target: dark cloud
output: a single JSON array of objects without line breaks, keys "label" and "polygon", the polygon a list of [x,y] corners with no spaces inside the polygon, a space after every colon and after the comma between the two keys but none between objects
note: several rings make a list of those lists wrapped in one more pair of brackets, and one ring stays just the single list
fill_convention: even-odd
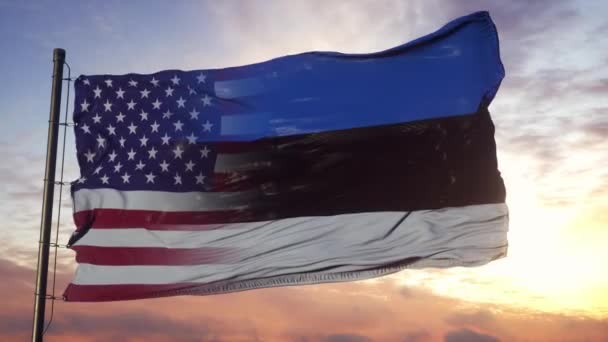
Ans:
[{"label": "dark cloud", "polygon": [[366,336],[361,335],[357,334],[334,334],[332,335],[328,335],[321,339],[321,341],[326,342],[365,342],[372,341],[372,339]]},{"label": "dark cloud", "polygon": [[423,329],[422,330],[418,330],[410,332],[405,333],[403,337],[402,342],[425,342],[430,341],[432,337],[430,333]]},{"label": "dark cloud", "polygon": [[122,310],[109,315],[103,315],[93,312],[89,313],[81,312],[64,312],[57,317],[47,333],[48,337],[51,338],[58,334],[62,334],[67,331],[84,335],[97,335],[101,332],[110,332],[116,336],[127,336],[131,339],[143,338],[147,336],[158,336],[173,340],[186,341],[210,341],[215,339],[214,334],[210,330],[205,318],[195,325],[192,321],[184,322],[173,319],[163,314],[156,314],[139,311],[138,312]]},{"label": "dark cloud", "polygon": [[499,342],[500,340],[496,337],[489,335],[480,333],[467,329],[462,329],[460,330],[456,330],[448,332],[444,337],[444,342]]}]

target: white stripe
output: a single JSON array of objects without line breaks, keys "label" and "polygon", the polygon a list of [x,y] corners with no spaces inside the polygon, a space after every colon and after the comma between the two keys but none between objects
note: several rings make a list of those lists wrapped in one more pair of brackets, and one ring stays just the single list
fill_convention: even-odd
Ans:
[{"label": "white stripe", "polygon": [[180,193],[157,191],[122,191],[111,189],[81,189],[73,193],[74,213],[87,210],[103,209],[147,210],[172,212],[175,211],[206,211],[236,209],[246,209],[244,204],[248,203],[255,197],[256,193],[252,191],[248,192],[186,192]]},{"label": "white stripe", "polygon": [[319,217],[298,218],[248,224],[216,230],[190,232],[176,231],[151,231],[143,229],[91,229],[76,245],[98,246],[187,248],[206,247],[228,247],[238,249],[227,264],[181,266],[103,266],[80,264],[73,284],[166,284],[182,282],[206,282],[230,279],[235,280],[249,280],[261,277],[271,277],[294,273],[331,273],[363,270],[416,257],[422,258],[414,267],[468,266],[482,264],[504,255],[506,251],[508,223],[508,210],[505,204],[481,205],[412,212],[405,220],[395,227],[404,214],[395,212],[367,213]]},{"label": "white stripe", "polygon": [[[145,247],[168,248],[195,248],[203,246],[210,246],[211,244],[220,245],[218,241],[238,235],[250,232],[257,227],[264,225],[264,222],[254,222],[250,223],[227,224],[215,229],[199,231],[171,231],[151,230],[143,228],[119,229],[99,229],[91,228],[74,246],[123,247]],[[175,225],[175,229],[179,229],[179,225]]]}]

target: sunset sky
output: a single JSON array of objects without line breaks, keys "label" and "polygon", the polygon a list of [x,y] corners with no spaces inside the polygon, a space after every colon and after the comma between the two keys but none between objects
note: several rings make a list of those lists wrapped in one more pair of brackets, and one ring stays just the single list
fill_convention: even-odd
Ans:
[{"label": "sunset sky", "polygon": [[[5,297],[0,309],[0,341],[25,340],[30,336],[52,65],[52,48],[65,48],[73,77],[84,74],[150,73],[166,69],[199,69],[227,67],[263,61],[277,56],[315,50],[360,53],[381,51],[434,31],[451,19],[480,10],[488,10],[497,25],[506,77],[490,109],[496,128],[499,167],[505,180],[510,211],[509,254],[505,258],[477,268],[409,270],[370,281],[258,290],[205,297],[183,297],[97,304],[56,303],[54,320],[47,336],[49,341],[153,341],[157,340],[278,341],[554,341],[608,341],[608,69],[608,1],[517,0],[513,1],[447,0],[391,1],[387,0],[233,1],[24,1],[0,0],[0,118],[0,179],[4,185],[0,195],[0,239],[0,291]],[[68,250],[59,250],[56,294],[61,294],[75,270],[74,254]],[[64,187],[59,242],[64,244],[73,229],[69,188]],[[65,181],[78,178],[73,133],[68,130],[65,163]]]}]

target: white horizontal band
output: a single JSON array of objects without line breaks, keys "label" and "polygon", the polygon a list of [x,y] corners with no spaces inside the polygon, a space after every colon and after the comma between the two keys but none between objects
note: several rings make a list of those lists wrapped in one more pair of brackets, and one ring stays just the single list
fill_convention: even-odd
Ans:
[{"label": "white horizontal band", "polygon": [[222,229],[198,231],[154,231],[142,229],[91,229],[75,246],[191,248],[206,247],[232,248],[230,264],[187,265],[183,266],[103,266],[87,264],[80,265],[73,283],[81,285],[106,284],[167,284],[185,282],[206,282],[233,279],[245,280],[294,273],[319,272],[342,272],[363,270],[380,265],[386,265],[410,258],[420,258],[418,266],[465,266],[481,264],[503,255],[506,251],[508,223],[508,210],[506,204],[489,204],[436,210],[415,211],[395,227],[405,213],[383,212],[286,219],[269,222],[250,223],[235,227],[226,224]]},{"label": "white horizontal band", "polygon": [[249,203],[251,199],[255,197],[256,192],[177,192],[155,191],[122,191],[111,189],[81,189],[74,192],[73,196],[74,206],[74,213],[82,211],[97,209],[151,210],[152,211],[164,211],[168,212],[183,211],[201,212],[205,211],[245,209],[243,203]]}]

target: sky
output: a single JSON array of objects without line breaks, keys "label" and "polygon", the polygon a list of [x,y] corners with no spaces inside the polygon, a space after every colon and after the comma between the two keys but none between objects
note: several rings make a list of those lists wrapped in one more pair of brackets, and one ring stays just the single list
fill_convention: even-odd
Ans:
[{"label": "sky", "polygon": [[[149,73],[167,69],[198,69],[227,67],[258,62],[282,55],[314,50],[365,53],[387,49],[431,32],[452,19],[479,10],[488,10],[498,28],[506,76],[490,109],[496,128],[499,167],[505,180],[510,211],[509,256],[482,267],[410,270],[370,281],[270,289],[203,297],[182,297],[98,304],[56,302],[53,322],[47,334],[49,341],[156,341],[170,340],[191,341],[449,341],[608,341],[608,152],[608,19],[608,1],[515,0],[511,1],[453,0],[392,1],[388,0],[234,1],[0,1],[0,118],[0,180],[3,185],[0,195],[0,275],[4,303],[0,307],[0,340],[25,340],[30,335],[49,104],[53,47],[65,48],[73,77],[83,74]],[[63,189],[61,206],[57,187],[55,213],[61,208],[58,242],[65,243],[73,228],[68,187]],[[73,274],[75,263],[72,251],[58,250],[56,292],[60,295]],[[71,181],[78,177],[73,132],[67,133],[64,180]],[[68,102],[67,114],[71,117],[72,103]]]}]

